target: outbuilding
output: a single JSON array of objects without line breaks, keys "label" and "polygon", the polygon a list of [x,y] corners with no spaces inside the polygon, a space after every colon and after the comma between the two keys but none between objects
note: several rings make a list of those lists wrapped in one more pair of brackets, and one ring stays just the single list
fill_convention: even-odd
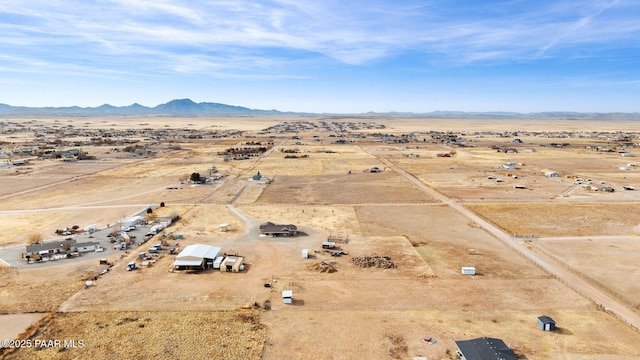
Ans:
[{"label": "outbuilding", "polygon": [[474,275],[476,274],[476,270],[475,267],[462,267],[461,269],[461,273],[464,275]]},{"label": "outbuilding", "polygon": [[539,316],[538,319],[538,327],[539,327],[544,331],[554,331],[556,328],[556,324],[554,320],[550,317],[546,316]]},{"label": "outbuilding", "polygon": [[244,270],[244,267],[243,262],[244,258],[240,256],[227,256],[222,262],[220,265],[220,269],[221,271],[232,272],[238,272]]},{"label": "outbuilding", "polygon": [[291,290],[286,290],[282,291],[282,299],[284,304],[292,304],[292,295],[293,291]]},{"label": "outbuilding", "polygon": [[78,243],[71,249],[81,253],[92,252],[97,251],[100,247],[100,243],[98,242],[85,242],[83,243]]},{"label": "outbuilding", "polygon": [[326,241],[322,242],[322,248],[325,249],[334,249],[335,247],[335,242],[329,241]]},{"label": "outbuilding", "polygon": [[221,248],[209,245],[201,244],[195,244],[185,247],[176,257],[173,265],[177,270],[196,269],[204,269],[209,267],[213,267],[213,263],[221,249]]}]

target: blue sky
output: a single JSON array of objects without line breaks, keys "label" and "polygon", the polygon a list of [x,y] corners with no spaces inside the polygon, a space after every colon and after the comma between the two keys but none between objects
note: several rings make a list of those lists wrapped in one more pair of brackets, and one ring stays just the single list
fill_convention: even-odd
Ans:
[{"label": "blue sky", "polygon": [[640,112],[640,0],[514,0],[496,1],[470,0],[219,0],[1,0],[0,5],[0,103],[27,106],[97,106],[107,103],[119,106],[136,102],[149,107],[178,98],[284,111],[337,112],[399,111],[422,112],[441,110],[535,112],[539,111]]}]

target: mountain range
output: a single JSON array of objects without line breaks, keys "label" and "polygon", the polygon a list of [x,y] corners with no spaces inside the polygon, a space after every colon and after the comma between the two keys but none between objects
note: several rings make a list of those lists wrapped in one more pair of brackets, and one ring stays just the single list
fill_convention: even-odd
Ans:
[{"label": "mountain range", "polygon": [[206,102],[196,103],[189,99],[177,99],[152,107],[145,106],[135,103],[131,105],[118,107],[107,104],[96,107],[80,107],[76,106],[64,107],[33,107],[13,106],[0,103],[0,115],[29,116],[87,116],[150,115],[260,115],[268,115],[283,114],[282,112],[274,110],[259,110],[238,106]]},{"label": "mountain range", "polygon": [[118,107],[107,104],[96,107],[33,107],[13,106],[0,103],[0,116],[109,116],[142,115],[191,116],[201,115],[220,116],[224,115],[241,116],[266,115],[335,115],[382,116],[411,117],[458,118],[493,118],[516,119],[570,119],[581,120],[585,119],[620,120],[640,120],[640,113],[625,113],[621,112],[609,113],[577,112],[545,112],[529,113],[507,112],[472,112],[450,111],[438,111],[422,113],[404,112],[372,112],[356,114],[321,114],[294,112],[284,112],[276,110],[263,110],[210,102],[203,102],[197,103],[189,99],[177,99],[152,107],[148,107],[135,103],[131,105]]}]

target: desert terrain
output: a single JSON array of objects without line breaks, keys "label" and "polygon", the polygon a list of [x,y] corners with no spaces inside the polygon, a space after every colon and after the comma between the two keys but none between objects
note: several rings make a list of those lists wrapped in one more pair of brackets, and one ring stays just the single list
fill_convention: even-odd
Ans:
[{"label": "desert terrain", "polygon": [[[639,253],[640,225],[640,168],[633,163],[640,154],[639,127],[634,121],[605,121],[348,117],[156,117],[92,118],[0,118],[0,230],[0,321],[9,325],[4,336],[26,346],[0,349],[0,354],[7,359],[89,358],[296,359],[457,359],[455,341],[484,337],[502,338],[522,359],[640,359]],[[207,244],[244,257],[245,268],[236,274],[217,270],[177,271],[172,264],[178,251],[191,244]],[[105,236],[127,218],[144,212],[151,222],[171,216],[177,220],[145,244],[134,242],[127,250],[114,250]],[[25,247],[35,241],[45,243],[66,238],[100,241],[108,249],[67,259],[29,263],[24,259]],[[259,237],[258,226],[266,222],[296,225],[301,233],[291,237]],[[159,239],[168,241],[149,266],[128,272],[125,267]],[[359,266],[358,258],[384,256],[395,265],[385,268]],[[56,235],[58,229],[82,229],[93,223],[101,230],[95,234]],[[540,315],[550,316],[557,322],[557,331],[541,331],[536,322]],[[321,247],[328,240],[336,241],[340,257]],[[293,304],[283,304],[283,290],[293,290]],[[476,275],[461,275],[461,267],[475,267]],[[57,345],[54,340],[74,340],[72,346]],[[208,181],[190,181],[194,172]],[[134,232],[140,240],[149,225]],[[63,153],[76,148],[83,155]],[[309,259],[301,256],[303,249],[309,250]]]}]

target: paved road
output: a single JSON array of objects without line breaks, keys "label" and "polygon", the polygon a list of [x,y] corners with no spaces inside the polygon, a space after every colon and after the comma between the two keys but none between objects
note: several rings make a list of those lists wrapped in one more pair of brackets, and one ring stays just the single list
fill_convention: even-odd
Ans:
[{"label": "paved road", "polygon": [[623,303],[590,284],[583,279],[552,259],[544,257],[531,251],[530,249],[523,245],[521,241],[512,237],[469,210],[460,204],[450,199],[426,185],[419,179],[412,174],[403,169],[387,159],[377,158],[390,169],[409,180],[422,190],[438,200],[446,204],[480,226],[485,230],[510,247],[528,258],[543,269],[557,278],[571,288],[600,305],[636,329],[640,329],[640,315],[633,311]]}]

